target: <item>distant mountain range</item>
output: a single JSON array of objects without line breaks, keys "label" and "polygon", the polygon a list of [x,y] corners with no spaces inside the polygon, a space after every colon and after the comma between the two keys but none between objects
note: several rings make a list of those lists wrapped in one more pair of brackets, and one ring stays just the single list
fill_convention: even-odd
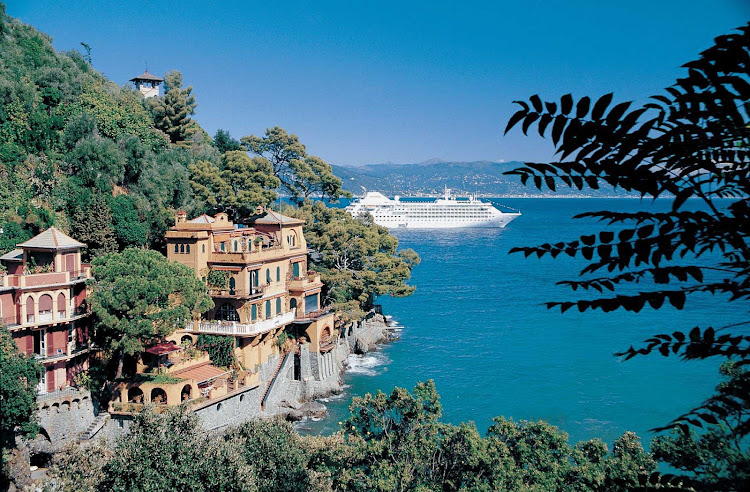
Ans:
[{"label": "distant mountain range", "polygon": [[501,162],[482,161],[468,162],[443,162],[437,159],[432,159],[418,164],[370,164],[362,166],[332,166],[334,174],[342,179],[344,188],[356,195],[361,195],[365,191],[378,191],[388,196],[418,196],[442,194],[446,186],[458,194],[476,193],[481,196],[490,197],[525,196],[537,197],[542,196],[577,196],[594,197],[629,196],[625,193],[614,194],[610,189],[606,191],[586,189],[582,191],[568,189],[563,186],[555,193],[547,191],[541,192],[532,186],[523,186],[517,176],[506,176],[502,174],[524,165],[520,161]]}]

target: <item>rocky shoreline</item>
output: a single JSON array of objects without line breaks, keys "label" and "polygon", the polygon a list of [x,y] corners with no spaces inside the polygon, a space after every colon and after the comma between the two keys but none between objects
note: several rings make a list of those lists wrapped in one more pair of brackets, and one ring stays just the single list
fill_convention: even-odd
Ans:
[{"label": "rocky shoreline", "polygon": [[278,414],[291,421],[299,421],[305,418],[325,418],[328,408],[318,400],[343,393],[344,389],[343,376],[348,368],[348,358],[350,354],[362,355],[377,350],[382,344],[391,342],[396,339],[389,321],[384,315],[371,312],[364,320],[349,323],[342,331],[340,341],[335,353],[336,365],[338,369],[337,373],[322,381],[317,381],[310,393],[298,401],[281,400],[278,404]]}]

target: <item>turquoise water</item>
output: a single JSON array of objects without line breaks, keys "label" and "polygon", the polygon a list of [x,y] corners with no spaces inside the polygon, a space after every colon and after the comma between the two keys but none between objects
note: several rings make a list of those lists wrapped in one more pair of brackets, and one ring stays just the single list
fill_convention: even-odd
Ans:
[{"label": "turquoise water", "polygon": [[667,209],[670,202],[658,201],[653,206],[631,199],[502,199],[500,203],[520,209],[525,214],[501,230],[459,229],[440,231],[396,230],[401,246],[415,249],[423,261],[413,272],[412,283],[418,287],[415,294],[407,298],[379,298],[384,310],[402,327],[401,339],[370,355],[350,357],[351,368],[345,376],[346,393],[325,401],[330,416],[318,422],[307,421],[298,426],[302,432],[329,433],[339,429],[338,422],[346,418],[351,397],[381,389],[387,392],[396,386],[412,388],[419,381],[434,379],[443,405],[443,420],[453,423],[472,420],[484,432],[494,416],[545,420],[568,432],[573,442],[598,437],[609,443],[630,429],[648,441],[652,435],[647,429],[662,425],[706,398],[718,380],[717,361],[689,362],[654,355],[623,362],[611,354],[659,333],[744,319],[747,311],[707,296],[688,304],[683,312],[670,308],[632,313],[568,312],[548,311],[541,302],[571,299],[572,293],[554,282],[575,277],[582,263],[569,258],[525,259],[522,254],[507,255],[510,247],[571,240],[593,230],[591,221],[572,220],[573,215],[588,210],[610,209],[624,211],[653,207]]}]

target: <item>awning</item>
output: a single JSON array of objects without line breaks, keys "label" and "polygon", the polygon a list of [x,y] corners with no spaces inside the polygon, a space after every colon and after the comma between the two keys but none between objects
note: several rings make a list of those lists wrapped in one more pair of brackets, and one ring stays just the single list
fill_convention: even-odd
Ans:
[{"label": "awning", "polygon": [[210,364],[206,364],[173,373],[173,375],[184,379],[195,379],[200,384],[210,381],[231,372],[217,367]]},{"label": "awning", "polygon": [[235,266],[227,266],[215,265],[210,267],[210,268],[214,270],[225,271],[237,272],[241,272],[243,267]]},{"label": "awning", "polygon": [[163,342],[148,348],[145,351],[150,354],[155,355],[162,355],[177,351],[182,350],[182,347],[180,347],[174,342]]}]

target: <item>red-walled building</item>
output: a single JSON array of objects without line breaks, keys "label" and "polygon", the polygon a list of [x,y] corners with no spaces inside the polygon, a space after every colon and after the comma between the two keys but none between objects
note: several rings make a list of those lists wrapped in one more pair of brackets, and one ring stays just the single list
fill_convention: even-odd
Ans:
[{"label": "red-walled building", "polygon": [[89,312],[86,301],[87,291],[86,281],[90,276],[90,266],[81,262],[81,249],[87,247],[53,227],[18,245],[16,249],[0,257],[0,261],[8,270],[0,275],[0,319],[5,328],[11,333],[21,352],[35,356],[43,364],[45,369],[39,387],[41,393],[51,392],[71,386],[77,373],[88,369],[89,345]]}]

